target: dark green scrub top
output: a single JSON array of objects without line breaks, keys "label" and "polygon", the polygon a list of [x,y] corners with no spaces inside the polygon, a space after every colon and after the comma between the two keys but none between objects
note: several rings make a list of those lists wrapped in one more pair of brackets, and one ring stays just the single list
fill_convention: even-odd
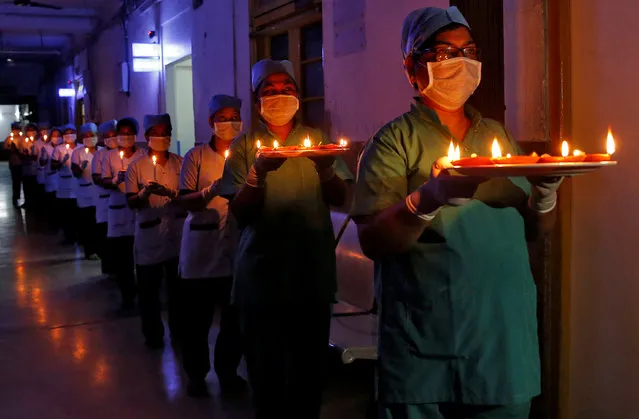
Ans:
[{"label": "dark green scrub top", "polygon": [[[536,309],[536,290],[529,264],[523,216],[513,206],[526,201],[530,185],[522,178],[488,180],[480,186],[473,200],[462,206],[444,206],[418,241],[405,253],[393,255],[375,263],[376,280],[380,282],[381,304],[379,346],[379,389],[381,401],[387,403],[424,403],[447,402],[489,405],[524,403],[540,392],[540,381]],[[385,126],[367,144],[360,159],[352,216],[371,215],[402,201],[428,179],[432,162],[447,154],[452,135],[440,122],[435,112],[418,102],[410,111]],[[499,123],[482,117],[470,106],[465,111],[473,122],[461,146],[463,157],[473,153],[490,156],[493,138],[499,139],[503,153],[519,154],[519,149]]]},{"label": "dark green scrub top", "polygon": [[[278,170],[268,173],[265,186],[265,202],[263,210],[258,219],[243,229],[240,235],[235,261],[233,300],[238,305],[275,304],[296,302],[329,303],[334,301],[336,290],[335,240],[329,209],[323,198],[319,178],[313,161],[307,158],[293,158],[287,160]],[[308,135],[313,144],[327,144],[327,140],[321,131],[297,123],[284,143],[264,127],[233,140],[219,187],[219,195],[232,196],[242,187],[257,152],[256,141],[260,140],[262,145],[270,146],[276,138],[281,145],[301,145]],[[342,159],[337,159],[334,166],[338,176],[345,180],[354,179]]]}]

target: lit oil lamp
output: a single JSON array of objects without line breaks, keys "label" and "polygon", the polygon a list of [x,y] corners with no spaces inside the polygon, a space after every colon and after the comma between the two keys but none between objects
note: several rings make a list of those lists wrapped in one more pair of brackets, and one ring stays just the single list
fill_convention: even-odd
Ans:
[{"label": "lit oil lamp", "polygon": [[571,163],[580,162],[584,161],[585,156],[581,152],[570,154],[570,147],[567,141],[563,140],[561,147],[561,156],[553,156],[546,154],[542,155],[539,161],[541,163],[564,163],[566,162]]},{"label": "lit oil lamp", "polygon": [[342,138],[342,139],[339,140],[339,146],[343,148],[346,148],[348,146],[348,142],[347,140]]},{"label": "lit oil lamp", "polygon": [[311,148],[312,144],[312,143],[309,137],[307,136],[303,141],[303,147],[306,148]]},{"label": "lit oil lamp", "polygon": [[539,161],[539,157],[535,152],[530,155],[516,155],[514,156],[508,153],[503,157],[500,145],[498,140],[495,137],[492,144],[492,162],[496,164],[518,164],[522,165],[533,164],[537,163]]},{"label": "lit oil lamp", "polygon": [[612,157],[616,150],[616,146],[614,138],[610,129],[609,128],[606,143],[606,149],[607,153],[593,154],[586,155],[584,161],[589,162],[597,162],[610,161]]},{"label": "lit oil lamp", "polygon": [[276,149],[279,147],[279,144],[277,140],[274,140],[273,143],[273,147],[271,148]]},{"label": "lit oil lamp", "polygon": [[448,152],[448,157],[451,162],[454,166],[477,166],[492,165],[493,163],[489,157],[481,157],[474,153],[469,157],[461,158],[461,153],[459,145],[455,146],[451,139]]}]

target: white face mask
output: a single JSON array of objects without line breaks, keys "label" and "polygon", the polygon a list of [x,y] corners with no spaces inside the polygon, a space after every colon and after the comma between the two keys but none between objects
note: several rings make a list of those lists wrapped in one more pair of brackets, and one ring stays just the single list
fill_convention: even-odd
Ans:
[{"label": "white face mask", "polygon": [[164,152],[169,150],[171,142],[171,137],[170,136],[166,137],[149,137],[148,145],[153,151]]},{"label": "white face mask", "polygon": [[83,144],[87,147],[92,148],[96,146],[98,141],[98,140],[97,136],[91,136],[93,137],[83,138]]},{"label": "white face mask", "polygon": [[58,137],[52,137],[51,140],[52,144],[55,145],[59,145],[63,143],[63,141],[62,137],[56,136]]},{"label": "white face mask", "polygon": [[427,67],[429,78],[429,84],[421,93],[430,99],[440,107],[447,110],[456,110],[462,107],[480,84],[481,78],[481,62],[464,57],[459,57],[439,62],[428,62]]},{"label": "white face mask", "polygon": [[214,122],[214,132],[216,136],[223,140],[228,141],[232,140],[238,136],[242,129],[242,121],[228,121],[226,122]]},{"label": "white face mask", "polygon": [[118,135],[117,138],[117,142],[118,146],[122,147],[127,148],[133,147],[135,143],[136,137],[135,135]]},{"label": "white face mask", "polygon": [[297,97],[289,95],[276,95],[274,96],[266,96],[261,98],[261,115],[267,122],[275,126],[281,126],[285,125],[291,121],[299,108],[299,101]]},{"label": "white face mask", "polygon": [[77,136],[76,134],[65,134],[67,135],[63,135],[64,142],[68,144],[72,144],[76,142]]},{"label": "white face mask", "polygon": [[108,149],[113,149],[117,147],[118,145],[117,141],[117,137],[110,137],[104,139],[105,144]]}]

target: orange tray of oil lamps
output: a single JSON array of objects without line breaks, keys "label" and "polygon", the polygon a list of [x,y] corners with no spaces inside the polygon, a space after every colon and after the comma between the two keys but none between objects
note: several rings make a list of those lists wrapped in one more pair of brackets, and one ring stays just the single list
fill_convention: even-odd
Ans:
[{"label": "orange tray of oil lamps", "polygon": [[266,147],[260,147],[258,150],[258,155],[262,155],[267,158],[285,158],[308,157],[336,156],[349,151],[349,147],[344,143],[342,144],[330,144],[311,146],[288,146]]},{"label": "orange tray of oil lamps", "polygon": [[452,141],[449,150],[449,157],[455,171],[462,175],[485,177],[548,176],[552,177],[563,176],[573,176],[586,173],[605,167],[615,166],[617,162],[611,159],[615,149],[615,141],[609,129],[606,144],[607,154],[587,154],[579,150],[575,150],[570,155],[570,148],[567,141],[562,142],[561,156],[553,156],[546,154],[539,156],[534,152],[530,155],[508,155],[502,157],[501,148],[496,137],[492,145],[492,157],[484,157],[474,154],[470,157],[459,158],[459,146],[455,147]]},{"label": "orange tray of oil lamps", "polygon": [[582,174],[605,167],[615,166],[617,162],[610,159],[611,155],[588,155],[560,157],[545,155],[539,156],[533,154],[529,156],[517,156],[497,158],[479,157],[465,158],[452,162],[454,170],[460,174],[468,176],[490,177],[551,176],[573,176]]}]

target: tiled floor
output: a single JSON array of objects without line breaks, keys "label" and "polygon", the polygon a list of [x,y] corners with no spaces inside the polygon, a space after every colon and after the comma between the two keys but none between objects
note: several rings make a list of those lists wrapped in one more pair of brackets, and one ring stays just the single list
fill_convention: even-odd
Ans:
[{"label": "tiled floor", "polygon": [[[99,278],[99,263],[83,261],[79,250],[57,246],[60,237],[48,233],[38,218],[11,207],[9,170],[1,162],[0,173],[0,419],[93,419],[250,418],[251,412],[248,397],[232,401],[221,400],[214,374],[209,375],[212,398],[205,400],[192,400],[185,395],[183,377],[175,354],[169,344],[163,352],[150,352],[143,346],[137,317],[122,317],[117,314],[118,296],[115,284]],[[333,368],[326,390],[322,418],[363,418],[370,400],[370,365],[353,366]],[[215,329],[210,336],[214,343]]]}]

